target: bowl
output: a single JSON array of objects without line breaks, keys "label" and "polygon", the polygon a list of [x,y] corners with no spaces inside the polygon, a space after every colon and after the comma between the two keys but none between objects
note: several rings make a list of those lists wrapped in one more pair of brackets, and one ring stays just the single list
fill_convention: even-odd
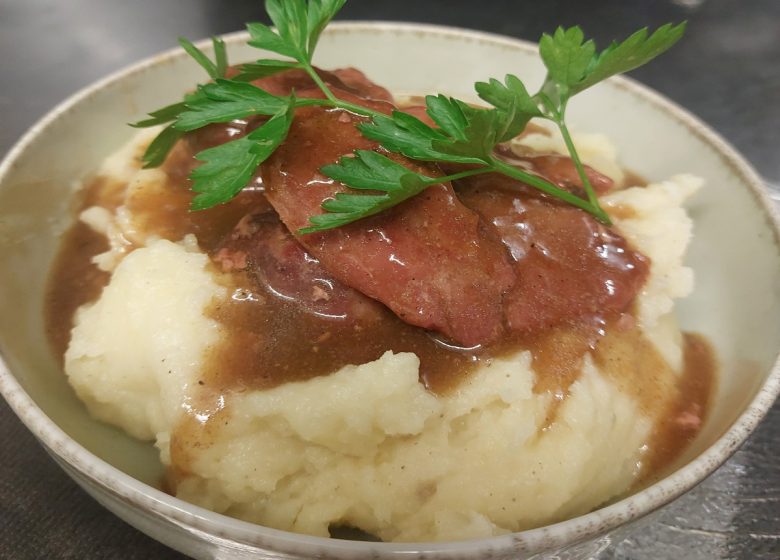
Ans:
[{"label": "bowl", "polygon": [[[124,520],[163,543],[196,558],[428,558],[534,558],[556,553],[562,558],[588,558],[652,512],[689,490],[721,465],[751,433],[780,392],[780,236],[777,217],[756,172],[717,134],[679,107],[626,77],[613,79],[577,97],[569,109],[569,121],[576,129],[603,132],[617,144],[623,165],[649,179],[661,179],[683,171],[704,177],[707,187],[688,205],[696,228],[687,261],[698,277],[694,294],[677,305],[682,329],[702,333],[713,343],[719,358],[719,381],[708,420],[699,435],[664,479],[641,491],[589,514],[541,528],[485,539],[443,543],[377,543],[318,538],[266,528],[216,514],[184,502],[156,489],[163,471],[154,448],[90,418],[67,383],[47,344],[42,313],[46,277],[62,233],[71,221],[70,202],[73,187],[96,170],[102,160],[134,134],[126,125],[147,111],[177,100],[203,78],[202,70],[178,48],[129,67],[77,93],[38,122],[9,153],[0,168],[0,391],[20,418],[65,471],[93,497]],[[356,66],[396,94],[443,92],[474,101],[473,82],[512,71],[531,84],[541,83],[544,73],[533,44],[489,34],[435,26],[389,23],[335,23],[323,35],[315,62],[322,67]],[[232,60],[257,59],[258,52],[243,45],[244,33],[225,36]]]}]

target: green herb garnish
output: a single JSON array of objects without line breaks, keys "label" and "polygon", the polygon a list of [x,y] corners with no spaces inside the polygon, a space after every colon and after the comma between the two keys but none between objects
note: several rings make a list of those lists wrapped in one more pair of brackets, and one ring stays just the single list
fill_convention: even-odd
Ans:
[{"label": "green herb garnish", "polygon": [[[573,96],[607,78],[645,64],[674,45],[684,33],[685,24],[664,25],[651,34],[645,28],[600,52],[577,26],[541,36],[539,51],[548,73],[542,87],[532,96],[519,78],[512,75],[475,84],[476,92],[491,107],[478,109],[452,97],[429,95],[426,99],[426,111],[439,128],[432,127],[413,116],[396,110],[390,116],[336,98],[312,67],[312,57],[322,31],[341,8],[346,0],[266,0],[265,7],[276,29],[260,23],[247,24],[251,46],[279,54],[292,60],[261,59],[241,66],[238,74],[231,79],[224,78],[228,66],[224,43],[214,38],[214,62],[185,38],[179,43],[206,71],[214,82],[200,86],[182,101],[149,114],[150,118],[133,124],[138,127],[167,125],[150,145],[143,157],[145,168],[160,165],[181,134],[211,124],[259,115],[271,117],[260,127],[241,138],[201,152],[194,156],[205,163],[193,171],[193,210],[202,210],[231,200],[249,181],[258,168],[286,138],[297,107],[316,105],[343,109],[370,118],[358,127],[364,136],[380,143],[383,148],[415,160],[469,164],[467,171],[442,177],[431,177],[417,173],[385,155],[372,151],[361,150],[321,169],[322,173],[354,190],[323,202],[325,213],[310,217],[311,226],[298,231],[303,234],[338,227],[384,211],[438,183],[481,173],[496,172],[507,175],[586,211],[605,223],[610,223],[588,179],[565,122],[566,105]],[[584,187],[586,198],[582,198],[537,176],[507,164],[493,154],[497,144],[508,141],[521,132],[532,118],[548,119],[558,127]],[[326,99],[300,99],[293,96],[275,96],[247,82],[290,69],[304,70],[324,93]]]}]

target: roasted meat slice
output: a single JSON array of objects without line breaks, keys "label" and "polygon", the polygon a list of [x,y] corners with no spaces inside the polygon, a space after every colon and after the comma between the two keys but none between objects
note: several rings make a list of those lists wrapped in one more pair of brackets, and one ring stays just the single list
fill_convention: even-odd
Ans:
[{"label": "roasted meat slice", "polygon": [[[472,346],[495,341],[504,331],[502,295],[511,288],[515,279],[506,249],[484,226],[478,215],[460,202],[448,182],[431,187],[421,194],[379,215],[334,230],[297,237],[336,279],[383,303],[408,323],[440,332],[461,345]],[[356,149],[378,149],[377,145],[362,136],[355,125],[363,118],[346,111],[311,107],[298,109],[287,139],[263,166],[263,179],[268,199],[292,233],[308,225],[309,216],[322,213],[321,202],[348,188],[320,174],[319,169]],[[341,90],[338,95],[355,103],[370,104],[377,110],[391,111],[391,105],[358,98]],[[429,175],[439,174],[437,168],[398,158],[404,165]]]},{"label": "roasted meat slice", "polygon": [[[503,144],[496,147],[496,154],[506,162],[543,177],[554,184],[581,196],[585,195],[582,183],[573,160],[568,156],[553,153],[549,154],[516,154],[509,145]],[[597,194],[603,194],[611,190],[614,185],[613,180],[589,166],[585,165],[584,169],[590,183]]]},{"label": "roasted meat slice", "polygon": [[[225,123],[215,123],[189,133],[186,138],[192,154],[238,138],[250,132],[266,119],[267,117],[257,116],[252,118],[238,119]],[[393,97],[387,90],[369,80],[362,72],[354,68],[346,68],[332,71],[317,70],[318,74],[327,85],[363,98],[391,102]],[[321,97],[321,92],[309,75],[304,70],[288,70],[251,82],[273,95],[283,96],[288,95],[294,90],[299,97]],[[229,71],[229,76],[238,73],[238,69],[234,67]]]},{"label": "roasted meat slice", "polygon": [[630,247],[625,239],[612,229],[600,223],[587,213],[544,195],[506,176],[495,174],[487,174],[462,180],[456,186],[458,195],[464,204],[479,213],[495,230],[513,257],[517,282],[505,298],[505,314],[510,331],[527,333],[534,332],[568,321],[600,317],[625,310],[641,288],[649,271],[649,260]]},{"label": "roasted meat slice", "polygon": [[213,260],[219,264],[224,271],[244,270],[250,274],[255,284],[263,289],[270,295],[294,303],[300,310],[325,318],[365,323],[376,315],[378,304],[361,293],[343,284],[331,276],[314,257],[307,252],[292,236],[273,210],[245,215],[214,253]]}]

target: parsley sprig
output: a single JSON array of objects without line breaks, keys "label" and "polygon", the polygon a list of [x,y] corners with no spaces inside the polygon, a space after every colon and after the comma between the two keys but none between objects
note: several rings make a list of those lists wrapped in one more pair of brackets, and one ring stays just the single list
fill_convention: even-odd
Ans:
[{"label": "parsley sprig", "polygon": [[[145,168],[160,165],[177,140],[187,132],[212,124],[259,115],[268,117],[264,124],[243,137],[203,151],[194,156],[204,163],[192,172],[193,210],[205,209],[231,200],[249,181],[258,168],[286,138],[297,107],[317,105],[346,110],[368,118],[357,126],[364,136],[379,143],[385,150],[418,161],[467,164],[462,172],[443,176],[422,174],[379,152],[360,149],[319,171],[352,189],[322,202],[323,213],[309,217],[311,225],[298,231],[302,234],[338,227],[384,211],[416,195],[432,185],[482,173],[496,172],[507,175],[590,213],[603,222],[611,222],[599,203],[564,120],[570,98],[611,76],[628,71],[645,64],[674,45],[684,33],[685,24],[664,25],[651,34],[645,28],[600,52],[577,26],[542,36],[538,49],[548,73],[540,89],[532,95],[518,77],[509,73],[502,81],[493,79],[475,84],[476,92],[490,106],[479,109],[455,98],[439,95],[426,96],[426,112],[437,127],[432,127],[416,117],[397,110],[388,115],[337,98],[313,68],[312,58],[322,32],[346,0],[266,0],[265,6],[275,29],[261,23],[247,24],[251,46],[278,54],[290,60],[262,59],[241,66],[237,75],[226,79],[228,65],[224,42],[213,38],[214,61],[184,38],[179,43],[206,71],[213,82],[201,85],[181,101],[149,114],[149,118],[132,125],[139,127],[166,125],[142,156]],[[508,164],[495,156],[495,146],[518,135],[533,118],[549,120],[558,127],[584,187],[585,199],[538,176]],[[325,99],[307,99],[273,95],[248,82],[289,69],[304,70],[324,93]]]}]

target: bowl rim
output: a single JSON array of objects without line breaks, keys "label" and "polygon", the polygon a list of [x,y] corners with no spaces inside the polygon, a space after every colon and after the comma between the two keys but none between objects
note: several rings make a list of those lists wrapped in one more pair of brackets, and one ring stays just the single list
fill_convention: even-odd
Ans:
[{"label": "bowl rim", "polygon": [[[780,393],[780,356],[776,357],[774,365],[754,397],[732,425],[710,446],[690,462],[647,488],[604,507],[574,518],[534,529],[492,537],[459,541],[399,543],[349,541],[301,534],[266,527],[213,512],[171,496],[130,476],[97,457],[69,436],[41,410],[12,374],[0,350],[0,392],[18,417],[47,450],[110,493],[133,506],[242,544],[260,546],[272,545],[290,553],[298,552],[303,547],[311,546],[327,554],[379,553],[384,557],[422,553],[435,555],[493,550],[538,551],[545,547],[565,546],[594,537],[644,516],[674,500],[704,480],[731,456],[753,431],[770,409]],[[745,159],[720,135],[682,107],[646,86],[620,75],[609,80],[609,84],[635,96],[669,114],[702,142],[708,145],[750,190],[773,231],[775,245],[780,247],[780,218],[760,176]],[[0,188],[20,157],[48,126],[103,89],[156,65],[186,56],[181,48],[173,48],[127,66],[79,90],[47,112],[11,147],[0,164]],[[326,34],[368,33],[421,33],[502,46],[527,52],[536,52],[537,44],[498,34],[440,25],[382,21],[336,21],[327,26]],[[247,32],[239,31],[221,36],[229,46],[246,40]],[[203,39],[195,44],[204,49],[210,48],[210,39]]]}]

